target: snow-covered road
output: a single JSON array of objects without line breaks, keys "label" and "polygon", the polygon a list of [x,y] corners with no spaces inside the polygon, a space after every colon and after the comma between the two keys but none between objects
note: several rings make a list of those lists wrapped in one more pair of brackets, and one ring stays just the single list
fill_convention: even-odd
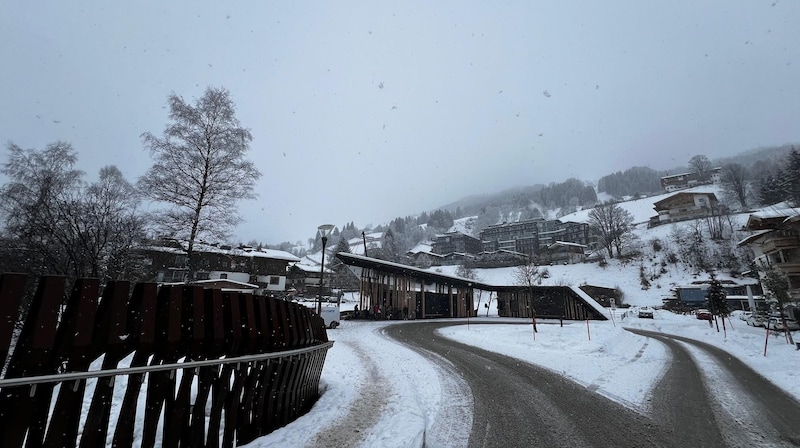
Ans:
[{"label": "snow-covered road", "polygon": [[[326,440],[320,437],[342,437],[343,446],[420,446],[427,430],[449,418],[444,405],[461,386],[449,384],[453,375],[438,368],[425,357],[385,337],[383,327],[396,322],[346,321],[338,329],[330,331],[330,338],[336,342],[328,354],[323,373],[320,399],[309,413],[291,424],[255,441],[247,446],[322,446]],[[573,322],[563,325],[541,325],[534,341],[529,325],[519,325],[520,320],[491,317],[476,319],[497,323],[515,323],[511,325],[470,325],[463,319],[462,325],[442,330],[441,335],[546,367],[631,408],[646,412],[653,386],[662,376],[669,360],[668,350],[662,344],[624,330],[620,322]],[[712,344],[733,354],[795,397],[800,398],[800,375],[796,368],[797,351],[778,336],[765,337],[764,329],[749,327],[734,317],[728,325],[727,333],[718,332],[705,321],[657,310],[654,319],[629,318],[622,323],[626,326],[683,335]],[[460,430],[457,437],[440,446],[464,446],[467,434]],[[366,399],[376,388],[384,395],[385,404],[378,398]],[[767,356],[763,355],[765,342],[769,343]],[[381,408],[379,417],[373,416]]]}]

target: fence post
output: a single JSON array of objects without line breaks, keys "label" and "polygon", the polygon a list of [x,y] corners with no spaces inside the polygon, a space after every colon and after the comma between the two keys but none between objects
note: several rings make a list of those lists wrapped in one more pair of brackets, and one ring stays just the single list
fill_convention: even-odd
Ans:
[{"label": "fence post", "polygon": [[[136,349],[131,363],[132,367],[145,366],[152,352],[155,339],[156,317],[155,319],[157,291],[155,283],[144,283],[135,285],[134,290],[129,302],[127,317],[128,338],[131,345]],[[145,374],[141,373],[129,376],[125,393],[116,424],[112,445],[116,447],[131,447],[134,439],[134,425],[138,401]]]},{"label": "fence post", "polygon": [[8,273],[0,275],[0,366],[5,365],[6,359],[9,351],[11,340],[17,320],[22,297],[24,297],[27,275],[16,273]]},{"label": "fence post", "polygon": [[[98,320],[97,313],[99,280],[95,279],[77,279],[64,311],[56,336],[56,358],[67,371],[87,371],[91,361],[98,356],[93,340],[95,336],[95,324]],[[80,380],[68,387],[61,387],[51,417],[45,444],[51,446],[72,446],[77,438],[86,380]]]},{"label": "fence post", "polygon": [[[6,378],[14,378],[50,374],[56,372],[52,356],[58,322],[58,315],[63,302],[65,277],[49,276],[40,280],[13,352],[10,357],[6,372]],[[40,414],[34,414],[36,409],[49,409],[53,387],[52,383],[33,388],[29,391],[24,388],[13,388],[0,392],[0,446],[21,446],[27,432],[28,444],[39,445],[42,441],[46,422],[40,420]]]}]

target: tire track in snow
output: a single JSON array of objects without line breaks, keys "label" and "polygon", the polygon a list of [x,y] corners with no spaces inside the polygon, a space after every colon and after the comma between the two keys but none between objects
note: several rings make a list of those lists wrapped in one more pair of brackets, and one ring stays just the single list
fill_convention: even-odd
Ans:
[{"label": "tire track in snow", "polygon": [[351,404],[349,412],[342,420],[346,425],[333,424],[319,433],[310,443],[309,447],[351,447],[358,446],[365,438],[369,429],[373,428],[385,409],[387,404],[385,386],[386,382],[377,363],[367,354],[367,350],[359,342],[351,341],[341,341],[336,343],[348,346],[368,368],[369,380],[353,386],[359,388],[359,398]]}]

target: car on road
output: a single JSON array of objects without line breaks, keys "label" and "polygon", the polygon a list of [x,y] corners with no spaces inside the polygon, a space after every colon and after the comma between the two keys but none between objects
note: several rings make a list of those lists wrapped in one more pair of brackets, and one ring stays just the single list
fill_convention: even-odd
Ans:
[{"label": "car on road", "polygon": [[713,316],[711,312],[709,310],[705,309],[698,309],[695,313],[697,319],[700,320],[706,320],[710,321],[713,320]]},{"label": "car on road", "polygon": [[644,307],[639,309],[638,316],[640,318],[648,318],[653,319],[654,317],[654,310],[648,307]]}]

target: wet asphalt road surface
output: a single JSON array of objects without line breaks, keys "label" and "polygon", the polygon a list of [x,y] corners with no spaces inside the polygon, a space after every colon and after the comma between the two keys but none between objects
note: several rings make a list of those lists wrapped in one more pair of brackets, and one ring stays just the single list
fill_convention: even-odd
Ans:
[{"label": "wet asphalt road surface", "polygon": [[[608,399],[556,373],[519,360],[462,344],[437,335],[436,328],[460,324],[436,321],[386,327],[386,334],[440,363],[447,363],[469,383],[474,402],[473,419],[471,428],[468,447],[765,447],[800,446],[800,404],[735,358],[712,346],[683,338],[637,330],[632,332],[663,342],[669,349],[673,358],[663,379],[654,389],[650,411],[645,415]],[[700,352],[717,366],[728,400],[718,400],[713,388],[707,387],[702,372],[689,352],[687,345]]]}]

